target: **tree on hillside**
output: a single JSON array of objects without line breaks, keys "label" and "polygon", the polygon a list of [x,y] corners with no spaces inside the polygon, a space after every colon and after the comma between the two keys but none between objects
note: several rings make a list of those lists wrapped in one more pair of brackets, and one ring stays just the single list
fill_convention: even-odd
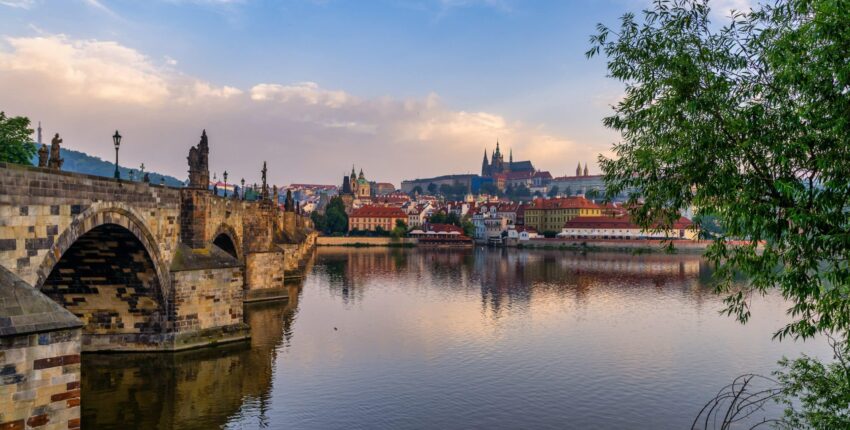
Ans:
[{"label": "tree on hillside", "polygon": [[435,183],[429,183],[427,187],[427,189],[428,193],[432,195],[436,194],[438,187]]},{"label": "tree on hillside", "polygon": [[552,186],[548,191],[547,196],[551,198],[557,197],[559,192],[559,188],[556,184],[555,186]]},{"label": "tree on hillside", "polygon": [[[630,205],[633,218],[646,227],[656,221],[667,227],[677,218],[679,208],[694,206],[699,212],[714,215],[723,229],[705,255],[717,266],[718,290],[726,295],[726,312],[745,323],[750,316],[750,298],[777,288],[789,302],[792,321],[776,332],[776,338],[803,338],[832,333],[838,337],[836,353],[845,364],[850,321],[850,225],[848,214],[850,195],[850,10],[842,0],[775,0],[720,23],[711,23],[708,0],[658,0],[639,18],[632,14],[623,15],[618,29],[599,25],[587,56],[605,55],[610,76],[625,84],[625,95],[603,124],[621,134],[622,141],[614,145],[615,158],[599,157],[610,197],[634,189],[642,189],[643,205]],[[850,428],[850,373],[846,364],[838,383],[826,384],[838,393],[818,401],[817,390],[823,386],[797,373],[807,362],[785,362],[782,396],[798,395],[802,402],[788,405],[786,421],[816,428]],[[748,275],[746,287],[732,282],[736,270]],[[731,237],[750,240],[747,244],[727,242]]]},{"label": "tree on hillside", "polygon": [[0,162],[19,164],[31,165],[33,157],[36,153],[37,149],[31,142],[31,137],[33,130],[29,128],[30,124],[30,120],[26,117],[7,117],[5,112],[0,111]]},{"label": "tree on hillside", "polygon": [[345,211],[345,205],[341,197],[336,196],[330,199],[325,211],[325,233],[330,235],[346,233],[348,229],[348,217]]}]

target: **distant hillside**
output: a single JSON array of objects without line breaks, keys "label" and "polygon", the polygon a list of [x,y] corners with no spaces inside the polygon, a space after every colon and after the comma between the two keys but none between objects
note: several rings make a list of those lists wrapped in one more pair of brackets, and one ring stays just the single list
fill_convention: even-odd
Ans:
[{"label": "distant hillside", "polygon": [[[61,148],[60,151],[61,156],[64,160],[62,170],[99,176],[108,177],[114,177],[114,162],[105,161],[98,157],[92,156],[82,152]],[[182,181],[174,177],[148,171],[151,183],[158,184],[163,177],[166,185],[170,186],[179,187],[183,185]],[[119,166],[119,169],[122,179],[129,180],[130,168]],[[38,161],[37,153],[33,158],[33,165],[37,165]],[[138,169],[136,169],[135,180],[139,181],[142,179],[138,174]]]}]

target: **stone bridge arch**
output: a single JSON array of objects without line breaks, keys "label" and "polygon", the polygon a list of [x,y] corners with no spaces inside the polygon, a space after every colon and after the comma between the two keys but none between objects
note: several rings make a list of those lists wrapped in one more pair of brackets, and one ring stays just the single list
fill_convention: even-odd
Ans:
[{"label": "stone bridge arch", "polygon": [[[116,342],[116,336],[126,342],[138,342],[140,335],[157,335],[167,328],[170,312],[168,288],[170,274],[161,257],[157,242],[142,218],[135,210],[123,204],[97,202],[77,216],[59,236],[37,269],[35,288],[39,289],[82,319],[85,325],[84,334],[91,336],[105,336],[104,343]],[[84,343],[101,343],[90,339]]]},{"label": "stone bridge arch", "polygon": [[143,219],[134,209],[127,205],[119,202],[96,202],[74,218],[70,224],[57,238],[36,271],[36,281],[33,286],[37,289],[41,288],[55,265],[69,248],[82,236],[97,227],[107,224],[113,224],[123,227],[128,230],[140,241],[151,258],[161,285],[168,285],[169,275],[167,264],[162,259],[157,240],[150,232]]},{"label": "stone bridge arch", "polygon": [[221,223],[216,229],[211,237],[210,243],[217,246],[238,260],[240,263],[244,263],[244,252],[242,238],[232,226],[226,223]]}]

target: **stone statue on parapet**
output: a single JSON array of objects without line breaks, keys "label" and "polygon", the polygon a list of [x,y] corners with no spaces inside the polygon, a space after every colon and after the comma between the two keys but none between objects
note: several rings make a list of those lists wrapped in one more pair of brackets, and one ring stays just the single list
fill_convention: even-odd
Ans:
[{"label": "stone statue on parapet", "polygon": [[57,132],[51,142],[50,153],[50,157],[48,163],[48,167],[55,170],[60,170],[64,161],[60,156],[60,144],[64,141],[60,138]]},{"label": "stone statue on parapet", "polygon": [[46,144],[42,144],[38,151],[38,167],[43,168],[48,167],[49,151]]},{"label": "stone statue on parapet", "polygon": [[208,139],[204,129],[199,144],[190,148],[189,154],[187,158],[189,166],[189,188],[208,189],[209,183],[209,177],[208,158],[209,154]]},{"label": "stone statue on parapet", "polygon": [[263,168],[261,172],[262,174],[261,200],[265,201],[269,199],[269,192],[267,184],[267,166],[264,160]]}]

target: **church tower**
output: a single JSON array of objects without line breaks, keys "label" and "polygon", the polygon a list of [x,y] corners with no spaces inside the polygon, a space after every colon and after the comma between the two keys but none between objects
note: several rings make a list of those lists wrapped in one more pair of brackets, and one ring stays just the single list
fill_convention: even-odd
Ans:
[{"label": "church tower", "polygon": [[486,148],[485,147],[482,166],[481,175],[483,177],[489,177],[490,175],[490,168],[486,152]]},{"label": "church tower", "polygon": [[576,169],[576,177],[581,176],[581,163],[579,162]]},{"label": "church tower", "polygon": [[584,169],[584,176],[589,176],[588,166],[586,162]]}]

